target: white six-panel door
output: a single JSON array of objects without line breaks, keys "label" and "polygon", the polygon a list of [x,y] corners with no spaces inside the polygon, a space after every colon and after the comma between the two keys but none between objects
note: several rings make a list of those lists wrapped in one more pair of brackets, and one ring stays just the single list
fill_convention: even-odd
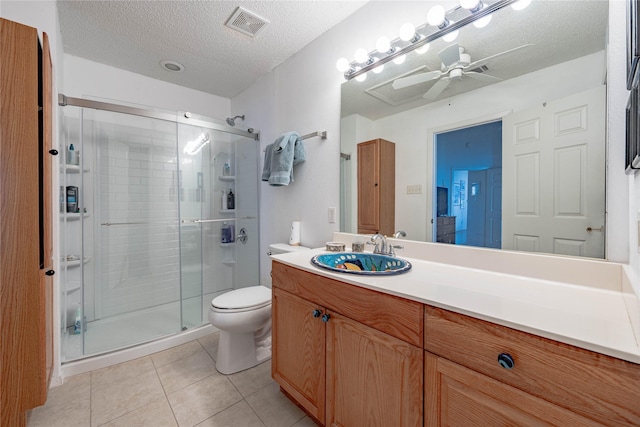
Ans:
[{"label": "white six-panel door", "polygon": [[606,98],[605,85],[509,115],[503,118],[503,207],[502,248],[507,249],[604,258],[605,182],[605,108]]}]

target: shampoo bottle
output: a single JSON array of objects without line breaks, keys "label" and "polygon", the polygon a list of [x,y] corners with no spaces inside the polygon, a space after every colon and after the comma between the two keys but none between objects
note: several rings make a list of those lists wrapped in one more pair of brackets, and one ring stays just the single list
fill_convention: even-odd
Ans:
[{"label": "shampoo bottle", "polygon": [[74,335],[78,335],[81,333],[82,329],[81,304],[78,304],[75,314],[75,319],[73,329],[73,333]]},{"label": "shampoo bottle", "polygon": [[228,194],[227,195],[227,209],[231,210],[235,209],[235,197],[232,190],[230,189]]}]

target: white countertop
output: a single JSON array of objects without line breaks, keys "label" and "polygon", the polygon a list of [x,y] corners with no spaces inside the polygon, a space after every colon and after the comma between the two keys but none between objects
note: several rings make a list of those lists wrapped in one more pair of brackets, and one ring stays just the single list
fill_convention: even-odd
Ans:
[{"label": "white countertop", "polygon": [[[623,291],[624,286],[609,283],[601,287],[523,276],[515,274],[400,256],[412,263],[412,269],[402,274],[387,276],[364,276],[334,272],[314,266],[310,261],[312,256],[326,252],[324,248],[274,256],[273,258],[285,264],[307,271],[355,285],[421,302],[604,354],[640,364],[640,349],[638,333],[634,328],[640,321],[640,302],[635,294]],[[614,273],[612,281],[619,280]]]}]

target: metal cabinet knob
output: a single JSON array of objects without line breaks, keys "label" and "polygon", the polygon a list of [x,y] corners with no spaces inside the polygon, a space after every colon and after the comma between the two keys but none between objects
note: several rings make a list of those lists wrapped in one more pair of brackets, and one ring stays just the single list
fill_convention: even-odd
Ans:
[{"label": "metal cabinet knob", "polygon": [[329,314],[325,313],[324,316],[323,314],[321,320],[325,323],[327,323],[329,320],[331,316]]},{"label": "metal cabinet knob", "polygon": [[498,362],[500,366],[506,369],[511,369],[514,367],[515,363],[511,355],[510,355],[506,353],[500,353],[498,357]]},{"label": "metal cabinet knob", "polygon": [[48,270],[44,273],[48,276],[53,276],[55,273],[55,271],[53,270]]},{"label": "metal cabinet knob", "polygon": [[54,149],[50,149],[52,150],[49,150],[49,152],[51,155],[55,155],[54,156],[59,154],[58,150]]},{"label": "metal cabinet knob", "polygon": [[313,317],[316,318],[320,317],[322,313],[321,312],[319,309],[315,309],[313,312]]}]

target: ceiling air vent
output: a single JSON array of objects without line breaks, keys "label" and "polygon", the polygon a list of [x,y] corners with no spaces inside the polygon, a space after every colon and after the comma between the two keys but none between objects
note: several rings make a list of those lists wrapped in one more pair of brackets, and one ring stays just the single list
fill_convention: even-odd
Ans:
[{"label": "ceiling air vent", "polygon": [[251,37],[254,37],[270,22],[265,19],[241,7],[237,7],[232,15],[225,24],[228,27]]}]

